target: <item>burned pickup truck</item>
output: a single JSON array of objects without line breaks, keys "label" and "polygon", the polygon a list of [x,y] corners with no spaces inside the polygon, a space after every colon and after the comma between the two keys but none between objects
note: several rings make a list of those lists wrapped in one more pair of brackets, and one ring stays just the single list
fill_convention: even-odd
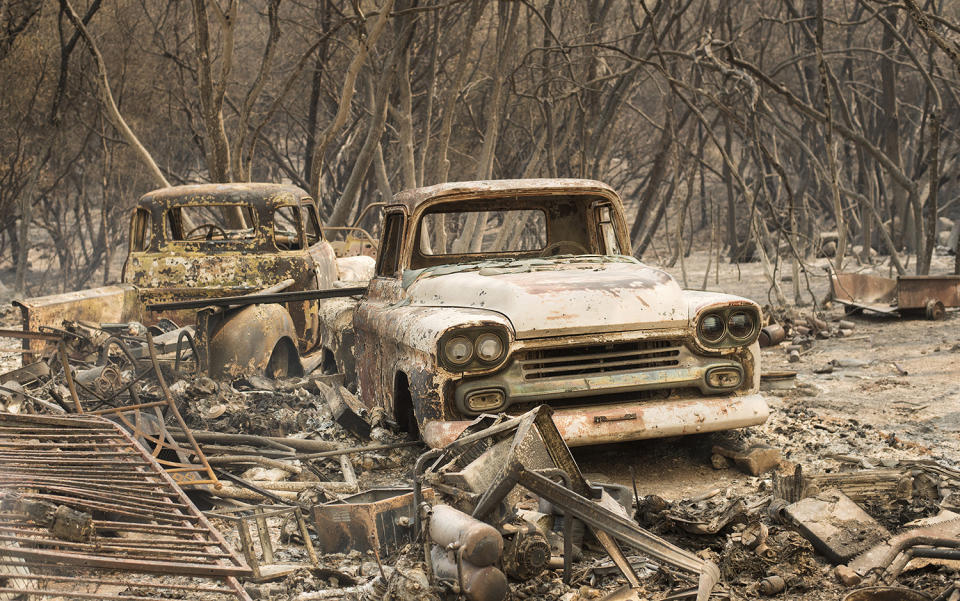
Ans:
[{"label": "burned pickup truck", "polygon": [[200,313],[205,326],[192,332],[199,315],[196,307],[151,311],[149,307],[183,300],[214,299],[252,294],[326,290],[352,282],[366,284],[372,274],[373,258],[362,256],[339,258],[323,235],[315,202],[303,190],[291,185],[247,183],[177,186],[146,193],[131,214],[128,255],[122,271],[122,284],[16,301],[22,312],[23,330],[32,331],[60,327],[64,320],[81,320],[98,324],[139,322],[149,326],[186,327],[200,339],[199,350],[204,367],[214,376],[236,376],[254,373],[277,375],[302,373],[332,353],[326,344],[319,314],[319,299],[220,307]]},{"label": "burned pickup truck", "polygon": [[672,277],[632,258],[620,198],[610,187],[594,181],[553,179],[449,183],[399,193],[385,210],[375,274],[353,316],[360,401],[368,407],[380,406],[434,448],[448,444],[482,413],[520,414],[543,402],[554,408],[554,421],[569,445],[583,445],[731,429],[765,422],[769,407],[758,392],[760,311],[753,301],[730,295],[682,290]]}]

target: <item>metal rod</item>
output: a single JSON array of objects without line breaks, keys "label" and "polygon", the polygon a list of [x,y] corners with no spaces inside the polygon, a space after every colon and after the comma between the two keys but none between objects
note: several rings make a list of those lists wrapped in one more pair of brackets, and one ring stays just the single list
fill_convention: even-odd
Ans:
[{"label": "metal rod", "polygon": [[346,297],[363,295],[367,290],[366,286],[360,287],[349,287],[334,289],[310,290],[264,294],[255,294],[203,299],[146,304],[147,310],[155,312],[188,309],[200,309],[213,306],[228,307],[261,304],[283,303]]},{"label": "metal rod", "polygon": [[21,330],[0,329],[0,337],[14,338],[28,340],[39,340],[56,342],[61,340],[61,336],[54,334]]},{"label": "metal rod", "polygon": [[76,388],[67,355],[65,342],[61,339],[57,345],[58,349],[58,353],[62,367],[64,371],[64,378],[66,381],[71,398],[75,405],[76,413],[81,414],[84,412],[76,391]]},{"label": "metal rod", "polygon": [[319,560],[310,537],[308,528],[301,509],[297,506],[294,510],[297,522],[306,548],[312,564],[315,567],[319,567]]},{"label": "metal rod", "polygon": [[[113,580],[94,578],[87,578],[38,574],[16,574],[15,579],[20,580],[39,580],[55,582],[72,582],[86,584],[111,585],[129,587],[131,583],[127,580]],[[199,592],[206,592],[230,594],[231,590],[226,588],[210,586],[198,586],[157,583],[138,581],[135,586],[139,587],[168,589]],[[24,563],[6,562],[0,562],[0,565],[11,567],[23,567]]]},{"label": "metal rod", "polygon": [[220,488],[220,484],[210,465],[200,449],[190,430],[177,409],[174,401],[158,364],[152,336],[148,329],[146,335],[150,358],[156,372],[156,376],[164,396],[168,402],[176,419],[207,473],[214,484],[215,488]]}]

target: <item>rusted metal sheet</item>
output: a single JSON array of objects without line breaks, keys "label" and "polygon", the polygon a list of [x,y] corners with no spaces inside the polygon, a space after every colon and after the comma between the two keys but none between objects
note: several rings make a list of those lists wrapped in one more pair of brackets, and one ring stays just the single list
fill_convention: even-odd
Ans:
[{"label": "rusted metal sheet", "polygon": [[960,307],[960,275],[930,275],[928,276],[900,276],[897,281],[898,295],[898,308],[905,309],[926,309],[928,302],[932,300],[940,302],[945,307]]},{"label": "rusted metal sheet", "polygon": [[[104,322],[119,323],[131,321],[139,321],[139,307],[136,287],[122,284],[40,297],[13,300],[13,304],[20,308],[23,331],[37,332],[44,326],[60,328],[64,320],[80,320],[98,323]],[[24,365],[34,361],[45,346],[45,342],[25,339],[22,348],[32,350],[31,354],[23,356]]]},{"label": "rusted metal sheet", "polygon": [[[0,569],[4,576],[0,594],[26,594],[53,598],[152,599],[174,596],[202,596],[208,599],[250,599],[234,577],[248,575],[252,572],[155,460],[127,433],[107,419],[90,416],[66,417],[1,415],[0,420],[0,485],[4,491],[0,515]],[[51,528],[36,508],[49,509],[59,515],[75,516],[67,524],[83,524],[83,528],[66,535],[63,529]]]},{"label": "rusted metal sheet", "polygon": [[895,279],[854,273],[832,273],[831,277],[832,297],[838,301],[871,306],[878,305],[878,311],[895,303],[897,284]]},{"label": "rusted metal sheet", "polygon": [[898,311],[907,310],[924,310],[929,319],[942,319],[944,308],[960,306],[960,275],[899,276],[895,279],[861,274],[843,273],[831,273],[831,290],[832,298],[840,303],[850,307],[888,315],[898,315]]},{"label": "rusted metal sheet", "polygon": [[[414,506],[412,488],[376,488],[345,497],[338,502],[314,506],[312,511],[320,550],[325,553],[343,553],[355,550],[362,552],[376,550],[382,555],[386,555],[413,541]],[[434,491],[427,489],[423,491],[424,498],[432,501]]]},{"label": "rusted metal sheet", "polygon": [[814,546],[818,550],[836,564],[847,562],[855,556],[866,551],[890,537],[889,532],[859,506],[836,488],[824,491],[815,497],[807,497],[784,508],[785,515],[794,522],[799,530]]}]

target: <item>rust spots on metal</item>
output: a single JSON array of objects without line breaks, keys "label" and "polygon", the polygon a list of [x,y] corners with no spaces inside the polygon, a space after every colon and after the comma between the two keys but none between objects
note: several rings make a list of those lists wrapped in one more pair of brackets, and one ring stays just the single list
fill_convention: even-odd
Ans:
[{"label": "rust spots on metal", "polygon": [[[407,215],[404,234],[382,242],[381,257],[395,257],[397,270],[387,269],[372,281],[354,316],[360,397],[367,406],[381,405],[402,422],[412,410],[421,435],[432,447],[441,446],[456,437],[481,410],[471,410],[465,399],[472,393],[503,399],[498,407],[483,406],[483,412],[514,412],[541,401],[555,406],[555,422],[570,444],[579,445],[734,428],[764,422],[769,409],[759,394],[758,347],[752,339],[720,348],[705,348],[697,339],[697,321],[704,310],[737,306],[759,313],[756,303],[729,295],[684,291],[668,274],[640,263],[631,256],[620,199],[608,185],[587,180],[553,179],[448,183],[399,193],[385,213]],[[542,257],[538,250],[440,255],[422,252],[423,218],[438,213],[506,211],[515,209],[534,210],[546,215],[546,249],[558,242],[575,241],[585,254]],[[496,331],[506,347],[503,358],[489,363],[473,360],[456,369],[441,357],[444,343],[463,331]],[[713,368],[740,375],[740,381],[725,388],[714,388],[707,376]],[[605,253],[610,234],[615,238],[620,254]],[[609,215],[601,225],[600,209]],[[602,224],[613,228],[602,236]]]}]

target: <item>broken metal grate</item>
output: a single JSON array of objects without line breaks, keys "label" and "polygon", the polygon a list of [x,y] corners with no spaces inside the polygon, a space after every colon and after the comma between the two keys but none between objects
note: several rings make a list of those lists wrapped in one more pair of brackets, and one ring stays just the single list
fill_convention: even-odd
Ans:
[{"label": "broken metal grate", "polygon": [[[117,380],[109,392],[98,391],[96,386],[86,387],[74,377],[69,357],[67,340],[90,342],[82,334],[68,330],[48,328],[43,333],[0,329],[0,337],[21,338],[25,341],[36,340],[54,343],[63,379],[69,391],[72,402],[65,409],[78,414],[103,415],[120,422],[143,444],[148,447],[153,458],[164,467],[177,483],[183,486],[199,486],[211,484],[219,488],[220,484],[206,458],[183,419],[169,390],[159,363],[153,338],[149,331],[144,334],[148,360],[138,361],[121,337],[110,336],[103,345],[103,353],[112,350],[118,351],[130,361],[126,367],[134,372],[130,382],[123,384],[118,371],[114,368]],[[158,400],[141,399],[135,391],[134,383],[152,375],[156,379],[162,398]],[[188,446],[180,445],[167,430],[165,423],[169,417],[174,419],[184,433]],[[129,403],[93,410],[93,404],[116,403],[122,392],[129,396]],[[78,390],[84,393],[85,399],[81,400]],[[200,464],[193,463],[190,458],[195,457]],[[45,365],[39,361],[30,365]]]},{"label": "broken metal grate", "polygon": [[119,426],[101,417],[24,416],[0,414],[0,601],[21,598],[107,599],[140,600],[167,598],[250,599],[234,577],[250,575],[251,571],[157,462]]}]

